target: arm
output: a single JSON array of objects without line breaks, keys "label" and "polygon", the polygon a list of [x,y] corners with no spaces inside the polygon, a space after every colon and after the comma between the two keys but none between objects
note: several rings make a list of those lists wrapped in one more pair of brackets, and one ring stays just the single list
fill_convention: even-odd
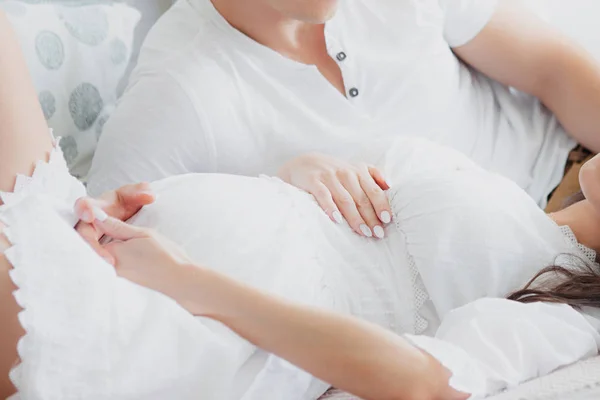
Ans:
[{"label": "arm", "polygon": [[[446,387],[448,377],[434,359],[416,349],[399,336],[357,319],[292,303],[260,292],[209,270],[200,270],[194,266],[188,266],[187,287],[189,310],[220,321],[254,344],[287,360],[329,383],[366,399],[448,399],[457,397],[433,397]],[[197,290],[200,286],[205,290]]]},{"label": "arm", "polygon": [[471,41],[454,49],[455,53],[464,61],[493,79],[538,97],[555,115],[569,133],[582,144],[596,152],[600,152],[600,81],[600,65],[582,48],[549,26],[530,12],[510,2],[501,2],[497,10],[483,30]]},{"label": "arm", "polygon": [[119,241],[105,246],[116,260],[117,273],[122,277],[170,296],[191,313],[209,317],[220,321],[254,344],[291,362],[322,380],[367,399],[389,400],[465,400],[468,396],[454,391],[448,385],[449,376],[437,361],[411,346],[401,338],[376,326],[345,316],[296,304],[261,292],[215,272],[192,264],[176,246],[152,232],[131,226],[114,219],[95,221],[101,231]]}]

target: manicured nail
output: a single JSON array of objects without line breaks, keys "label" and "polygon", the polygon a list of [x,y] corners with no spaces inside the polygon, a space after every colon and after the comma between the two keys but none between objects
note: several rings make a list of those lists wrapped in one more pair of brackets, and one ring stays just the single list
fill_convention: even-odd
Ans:
[{"label": "manicured nail", "polygon": [[95,219],[101,222],[105,221],[108,217],[108,216],[103,210],[98,207],[93,207],[93,212],[95,216]]},{"label": "manicured nail", "polygon": [[103,259],[108,263],[111,265],[114,265],[115,261],[114,258],[113,258],[109,256],[103,256]]},{"label": "manicured nail", "polygon": [[374,233],[377,238],[382,239],[385,237],[385,233],[383,228],[380,226],[378,225],[374,227],[373,230]]},{"label": "manicured nail", "polygon": [[365,224],[361,224],[360,227],[360,229],[364,236],[371,238],[373,235],[373,234],[370,228]]},{"label": "manicured nail", "polygon": [[81,216],[81,220],[85,222],[89,223],[93,222],[93,220],[91,212],[90,212],[86,210],[86,211],[83,212]]},{"label": "manicured nail", "polygon": [[336,210],[336,211],[333,212],[332,215],[333,218],[336,223],[340,224],[343,222],[343,218],[340,212]]},{"label": "manicured nail", "polygon": [[391,222],[391,214],[387,211],[383,211],[381,214],[380,218],[383,223],[387,224]]}]

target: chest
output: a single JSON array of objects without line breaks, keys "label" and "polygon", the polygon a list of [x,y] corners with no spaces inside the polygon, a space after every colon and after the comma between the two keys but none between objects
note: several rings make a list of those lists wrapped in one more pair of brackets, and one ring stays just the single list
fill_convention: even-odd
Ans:
[{"label": "chest", "polygon": [[291,69],[284,67],[265,72],[245,68],[247,86],[244,90],[253,101],[243,105],[244,118],[238,120],[240,131],[252,131],[252,135],[239,135],[245,143],[238,148],[251,149],[256,164],[277,164],[298,154],[315,151],[344,156],[356,149],[352,144],[363,143],[371,139],[402,134],[422,134],[427,137],[440,128],[458,92],[460,64],[443,37],[443,15],[436,0],[423,0],[414,5],[407,1],[377,1],[375,5],[358,0],[349,0],[341,8],[335,18],[325,26],[325,37],[329,59],[326,68],[311,66]]}]

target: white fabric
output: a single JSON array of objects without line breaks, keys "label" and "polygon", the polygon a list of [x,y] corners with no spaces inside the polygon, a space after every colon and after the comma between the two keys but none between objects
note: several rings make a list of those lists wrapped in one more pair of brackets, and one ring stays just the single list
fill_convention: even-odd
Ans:
[{"label": "white fabric", "polygon": [[451,383],[455,388],[472,394],[472,400],[483,398],[507,389],[513,389],[525,381],[545,375],[559,368],[597,355],[600,347],[600,335],[595,327],[589,323],[583,315],[566,305],[555,305],[539,303],[523,304],[503,299],[481,299],[452,312],[445,318],[434,339],[429,337],[407,336],[409,340],[441,361],[453,374]]},{"label": "white fabric", "polygon": [[117,100],[117,88],[125,73],[132,51],[135,29],[141,14],[135,9],[125,4],[92,4],[88,1],[70,1],[68,5],[54,4],[27,4],[26,1],[0,1],[0,9],[5,11],[14,29],[20,44],[42,108],[48,124],[63,136],[62,147],[72,173],[81,178],[86,176],[91,164],[96,145],[104,124],[114,110]]},{"label": "white fabric", "polygon": [[600,375],[600,356],[596,356],[560,369],[549,375],[530,381],[524,383],[515,389],[493,396],[488,400],[562,400],[566,399],[573,400],[594,400],[600,398],[600,382],[598,378]]},{"label": "white fabric", "polygon": [[[579,254],[579,250],[521,189],[505,178],[483,171],[463,155],[421,139],[405,137],[390,143],[375,144],[364,156],[384,170],[392,186],[389,194],[396,224],[388,225],[386,240],[372,240],[355,235],[347,225],[334,225],[309,195],[276,179],[212,174],[190,174],[154,183],[158,201],[140,212],[131,222],[156,229],[183,247],[196,263],[207,265],[251,285],[292,300],[360,317],[401,334],[433,333],[452,310],[485,296],[500,297],[525,284],[539,269],[555,261],[558,254]],[[18,346],[23,363],[11,373],[23,399],[84,398],[122,400],[133,397],[148,399],[194,399],[201,393],[203,399],[316,399],[327,390],[327,385],[276,357],[262,353],[217,323],[189,316],[169,299],[115,277],[113,269],[94,254],[53,209],[56,203],[71,207],[76,196],[65,198],[61,185],[36,185],[36,175],[0,211],[12,247],[7,254],[15,269],[11,275],[19,288],[15,298],[26,308],[20,319],[28,333]],[[72,181],[62,163],[50,163],[53,175]],[[563,307],[557,316],[581,332],[582,318],[562,319]],[[525,376],[532,371],[515,369],[516,376]]]},{"label": "white fabric", "polygon": [[[453,311],[445,318],[435,337],[405,335],[408,340],[438,359],[453,373],[451,384],[455,388],[471,394],[470,400],[476,400],[507,391],[505,395],[499,395],[498,400],[542,400],[576,399],[575,394],[600,385],[600,359],[582,363],[580,367],[569,369],[522,387],[522,383],[548,374],[558,369],[598,355],[600,344],[600,320],[581,314],[568,306],[538,303],[523,304],[503,299],[481,299]],[[321,399],[340,400],[358,400],[355,396],[332,391]]]},{"label": "white fabric", "polygon": [[469,69],[458,60],[450,47],[464,44],[478,34],[495,10],[496,0],[423,0],[415,1],[357,0],[341,1],[336,16],[325,26],[329,54],[335,59],[342,51],[346,58],[339,62],[347,91],[358,89],[358,96],[342,96],[321,75],[315,67],[294,62],[255,42],[230,26],[214,8],[209,0],[183,0],[174,6],[150,32],[129,86],[99,145],[90,176],[90,191],[96,193],[130,182],[154,180],[189,172],[220,172],[255,176],[261,173],[274,174],[281,164],[299,154],[316,151],[344,157],[376,138],[416,135],[449,145],[468,155],[485,168],[502,173],[523,188],[541,205],[561,179],[568,152],[574,145],[552,115],[533,98],[517,94]]},{"label": "white fabric", "polygon": [[76,179],[68,173],[67,166],[62,152],[59,146],[61,138],[55,140],[57,148],[50,154],[48,162],[37,161],[32,177],[22,175],[18,175],[15,183],[14,192],[4,192],[0,191],[0,199],[4,205],[0,209],[14,206],[23,200],[31,196],[35,196],[39,198],[43,197],[45,202],[51,205],[54,210],[68,223],[74,226],[77,220],[73,207],[76,200],[86,195],[85,187]]},{"label": "white fabric", "polygon": [[[194,400],[200,395],[207,400],[243,399],[247,400],[291,398],[314,399],[321,395],[328,386],[282,360],[256,353],[256,348],[216,322],[190,316],[170,299],[116,277],[113,269],[94,253],[73,230],[73,205],[83,186],[69,174],[60,152],[56,149],[49,164],[39,163],[32,179],[19,178],[18,192],[1,194],[7,202],[0,209],[0,219],[7,227],[4,232],[13,246],[5,254],[14,267],[11,277],[19,289],[14,296],[24,309],[19,318],[27,333],[18,346],[22,363],[11,372],[11,378],[19,391],[14,400],[87,399],[123,400],[132,398]],[[344,304],[336,305],[325,284],[321,264],[312,259],[314,252],[306,251],[307,241],[290,238],[288,233],[282,259],[253,256],[267,263],[261,271],[262,263],[242,261],[244,247],[248,252],[255,246],[263,253],[268,243],[258,236],[254,243],[246,238],[236,242],[234,261],[221,256],[224,273],[230,266],[243,279],[252,270],[256,275],[254,279],[244,279],[266,290],[284,295],[293,300],[344,311]],[[157,186],[159,200],[155,209],[160,215],[154,214],[151,207],[137,217],[140,221],[157,218],[156,223],[189,250],[203,242],[200,237],[215,231],[203,223],[201,230],[189,230],[183,241],[178,235],[183,227],[168,221],[178,197],[177,182]],[[290,204],[282,201],[278,214],[269,202],[258,214],[263,216],[262,223],[295,223],[300,216],[293,212],[289,219],[283,218]],[[271,188],[277,201],[278,186],[265,179],[261,181],[239,178],[232,187],[234,192],[252,191]],[[222,225],[217,237],[223,242],[231,225]],[[224,178],[214,175],[214,184],[225,186]],[[301,238],[309,236],[308,232],[295,230]]]}]

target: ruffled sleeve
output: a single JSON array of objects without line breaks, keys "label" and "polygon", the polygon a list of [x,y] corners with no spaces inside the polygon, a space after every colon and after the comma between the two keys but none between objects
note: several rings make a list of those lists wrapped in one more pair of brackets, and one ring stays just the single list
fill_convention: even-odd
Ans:
[{"label": "ruffled sleeve", "polygon": [[74,205],[77,199],[86,196],[86,190],[83,184],[70,174],[65,160],[59,144],[60,138],[55,141],[55,147],[52,151],[47,162],[43,161],[38,161],[35,166],[32,176],[17,175],[15,186],[13,192],[4,192],[0,191],[0,198],[7,207],[13,206],[32,195],[42,198],[66,221],[73,227],[78,220],[74,212]]}]

